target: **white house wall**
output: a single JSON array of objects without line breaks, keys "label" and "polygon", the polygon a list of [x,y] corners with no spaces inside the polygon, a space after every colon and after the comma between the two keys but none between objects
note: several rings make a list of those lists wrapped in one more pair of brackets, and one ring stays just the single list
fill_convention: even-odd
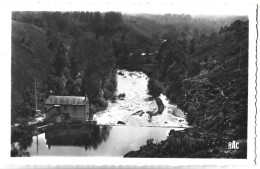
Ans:
[{"label": "white house wall", "polygon": [[[89,116],[89,108],[88,104],[86,105],[74,105],[76,106],[70,105],[60,105],[60,107],[55,107],[51,109],[50,108],[54,106],[55,105],[46,105],[46,107],[48,111],[46,113],[46,117],[47,119],[52,116],[54,115],[52,114],[58,114],[58,109],[59,109],[61,113],[68,113],[70,117],[71,121],[83,121],[88,120]],[[61,117],[60,115],[56,117],[56,122],[61,122]],[[48,110],[49,108],[51,110]]]},{"label": "white house wall", "polygon": [[[50,121],[57,122],[57,116],[61,116],[57,114],[59,113],[57,109],[58,108],[53,107],[55,108],[53,108],[49,110],[48,111],[46,114],[46,119],[49,119]],[[51,108],[53,106],[48,106],[47,109]],[[53,117],[50,119],[48,118]]]}]

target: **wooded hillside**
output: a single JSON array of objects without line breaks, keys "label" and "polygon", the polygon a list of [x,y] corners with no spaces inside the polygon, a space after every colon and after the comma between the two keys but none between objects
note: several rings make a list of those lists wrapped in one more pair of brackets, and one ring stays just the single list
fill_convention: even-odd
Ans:
[{"label": "wooded hillside", "polygon": [[[137,151],[128,152],[124,157],[180,157],[213,158],[246,158],[247,150],[246,144],[247,136],[247,130],[248,104],[248,25],[248,21],[235,20],[230,26],[221,28],[220,31],[209,36],[201,36],[195,39],[192,45],[188,50],[184,39],[170,38],[162,45],[156,58],[159,62],[159,67],[156,71],[150,70],[150,75],[157,81],[156,86],[163,85],[167,96],[183,110],[187,113],[187,119],[192,128],[179,132],[172,130],[166,140],[159,142],[149,141]],[[240,145],[239,150],[232,151],[227,149],[227,143],[237,139]],[[154,92],[157,87],[149,87],[150,92]]]}]

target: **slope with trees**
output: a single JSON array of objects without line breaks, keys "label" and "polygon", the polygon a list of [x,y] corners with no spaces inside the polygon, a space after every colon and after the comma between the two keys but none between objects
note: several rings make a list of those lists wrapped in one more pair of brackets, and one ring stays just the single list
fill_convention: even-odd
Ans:
[{"label": "slope with trees", "polygon": [[[248,113],[247,109],[248,87],[248,21],[235,20],[229,27],[222,27],[218,34],[212,34],[209,36],[201,36],[197,41],[194,52],[189,52],[182,40],[172,39],[165,44],[163,44],[157,57],[160,63],[160,69],[158,78],[166,89],[166,95],[182,109],[187,113],[187,120],[192,127],[183,131],[176,131],[172,130],[166,140],[159,142],[149,141],[137,151],[128,152],[124,157],[184,157],[207,158],[215,157],[218,158],[246,158],[247,154],[247,117]],[[234,140],[238,141],[240,145],[239,150],[231,150],[227,149],[228,143]]]}]

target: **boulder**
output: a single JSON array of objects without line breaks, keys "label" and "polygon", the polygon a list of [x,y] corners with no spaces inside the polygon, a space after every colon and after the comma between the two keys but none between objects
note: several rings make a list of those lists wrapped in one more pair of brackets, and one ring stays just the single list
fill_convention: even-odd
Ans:
[{"label": "boulder", "polygon": [[169,112],[168,110],[169,113],[177,117],[186,118],[186,113],[182,111],[177,109],[178,108],[172,108],[172,110],[171,108]]},{"label": "boulder", "polygon": [[149,116],[148,118],[148,122],[152,122],[152,116]]},{"label": "boulder", "polygon": [[161,115],[164,110],[164,105],[161,99],[159,98],[155,98],[156,104],[157,102],[158,110],[157,112],[148,111],[145,113],[149,114],[150,117],[159,115],[160,113]]},{"label": "boulder", "polygon": [[137,115],[142,116],[145,112],[142,110],[140,110],[136,112],[131,115]]},{"label": "boulder", "polygon": [[143,111],[138,115],[141,116],[146,112]]},{"label": "boulder", "polygon": [[148,102],[149,101],[153,101],[153,97],[149,97],[144,100],[144,101]]},{"label": "boulder", "polygon": [[153,114],[154,113],[149,111],[145,113],[149,114],[148,118],[148,122],[151,122],[152,120]]},{"label": "boulder", "polygon": [[165,107],[164,106],[164,105],[161,99],[159,98],[155,98],[156,104],[157,102],[158,110],[156,113],[156,116],[158,114],[162,114],[162,112],[163,112]]},{"label": "boulder", "polygon": [[121,124],[125,125],[126,123],[122,121],[118,121],[117,124]]},{"label": "boulder", "polygon": [[119,98],[117,99],[123,100],[125,97],[125,93],[122,93],[117,96]]},{"label": "boulder", "polygon": [[122,76],[123,76],[125,75],[121,72],[117,73]]},{"label": "boulder", "polygon": [[145,112],[150,116],[153,116],[153,113],[155,112],[149,111]]}]

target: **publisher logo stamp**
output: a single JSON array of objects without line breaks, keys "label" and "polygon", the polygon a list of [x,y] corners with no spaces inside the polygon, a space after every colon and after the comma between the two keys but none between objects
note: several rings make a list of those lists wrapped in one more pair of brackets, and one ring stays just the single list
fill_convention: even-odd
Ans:
[{"label": "publisher logo stamp", "polygon": [[228,142],[228,149],[239,149],[239,142],[233,141],[232,142]]}]

